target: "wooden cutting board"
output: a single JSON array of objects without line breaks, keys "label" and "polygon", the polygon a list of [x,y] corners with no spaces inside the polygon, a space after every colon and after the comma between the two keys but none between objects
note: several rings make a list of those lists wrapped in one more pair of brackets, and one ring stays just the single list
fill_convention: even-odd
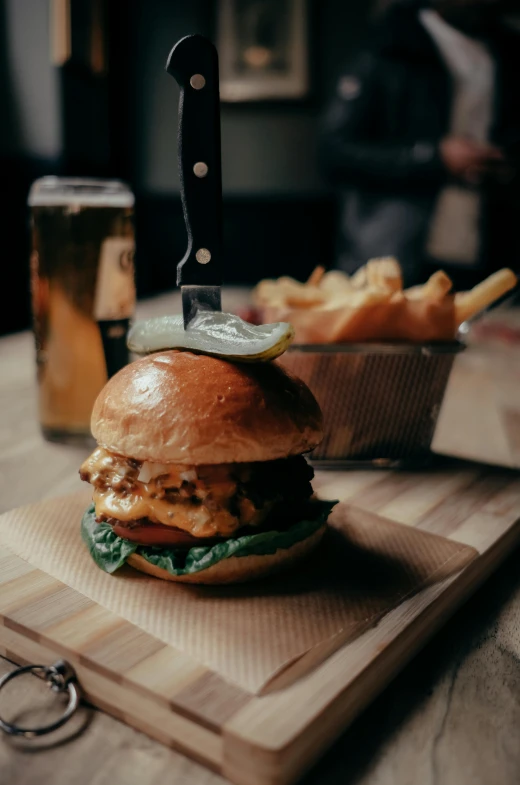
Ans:
[{"label": "wooden cutting board", "polygon": [[317,758],[520,541],[520,477],[517,473],[475,465],[454,463],[439,469],[421,472],[392,473],[367,471],[318,473],[315,484],[322,498],[339,498],[355,508],[407,526],[412,526],[476,548],[479,555],[462,570],[414,595],[389,613],[375,626],[337,650],[311,672],[290,685],[259,697],[224,681],[220,676],[9,552],[0,548],[0,652],[14,661],[50,663],[65,656],[76,669],[85,697],[98,707],[223,774],[238,785],[283,785],[297,779]]}]

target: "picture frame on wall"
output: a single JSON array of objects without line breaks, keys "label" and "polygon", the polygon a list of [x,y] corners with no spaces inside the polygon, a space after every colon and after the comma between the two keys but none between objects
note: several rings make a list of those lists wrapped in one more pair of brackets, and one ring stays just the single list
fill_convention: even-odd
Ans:
[{"label": "picture frame on wall", "polygon": [[220,95],[222,101],[231,102],[284,101],[300,101],[307,98],[310,91],[308,25],[308,0],[220,0],[218,4],[217,35],[220,69]]}]

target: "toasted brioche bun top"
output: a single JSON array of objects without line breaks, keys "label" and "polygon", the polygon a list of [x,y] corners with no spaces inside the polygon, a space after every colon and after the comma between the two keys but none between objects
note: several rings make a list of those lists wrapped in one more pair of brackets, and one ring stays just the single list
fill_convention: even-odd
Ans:
[{"label": "toasted brioche bun top", "polygon": [[194,465],[275,460],[309,451],[319,443],[322,437],[322,415],[315,398],[303,382],[291,376],[276,363],[236,364],[212,357],[183,351],[165,351],[146,356],[126,366],[110,379],[98,396],[92,412],[91,427],[94,438],[108,450],[137,460]]}]

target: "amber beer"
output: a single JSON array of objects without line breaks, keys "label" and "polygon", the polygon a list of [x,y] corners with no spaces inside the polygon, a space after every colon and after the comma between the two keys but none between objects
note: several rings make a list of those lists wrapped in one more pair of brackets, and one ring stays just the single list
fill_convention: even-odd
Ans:
[{"label": "amber beer", "polygon": [[95,398],[109,377],[129,361],[126,335],[135,304],[134,265],[133,194],[126,185],[118,181],[88,180],[47,177],[36,181],[30,190],[29,201],[31,216],[32,251],[30,260],[32,305],[36,350],[40,424],[45,438],[56,441],[84,441],[90,437],[90,415]]}]

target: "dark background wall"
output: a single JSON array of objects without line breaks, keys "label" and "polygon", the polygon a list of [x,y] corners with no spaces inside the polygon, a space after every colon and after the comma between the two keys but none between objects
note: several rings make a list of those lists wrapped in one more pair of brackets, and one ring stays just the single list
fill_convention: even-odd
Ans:
[{"label": "dark background wall", "polygon": [[[169,50],[180,37],[195,31],[215,38],[218,0],[111,0],[108,4],[109,74],[93,79],[82,63],[83,38],[90,5],[86,0],[73,1],[73,61],[59,70],[49,62],[48,0],[0,0],[0,94],[7,121],[1,124],[0,157],[5,195],[14,193],[9,214],[3,216],[4,232],[13,250],[11,261],[18,317],[0,320],[0,330],[24,327],[28,323],[27,228],[25,201],[30,181],[41,174],[119,176],[129,181],[136,194],[137,274],[138,294],[142,296],[174,286],[176,262],[182,257],[186,241],[180,201],[176,159],[177,85],[163,69]],[[343,0],[309,0],[311,95],[304,102],[221,105],[226,281],[252,283],[261,277],[285,274],[306,277],[317,263],[331,264],[334,256],[335,213],[333,197],[320,174],[316,153],[319,118],[324,104],[333,91],[340,68],[352,56],[364,32],[373,3],[356,3]]]}]

